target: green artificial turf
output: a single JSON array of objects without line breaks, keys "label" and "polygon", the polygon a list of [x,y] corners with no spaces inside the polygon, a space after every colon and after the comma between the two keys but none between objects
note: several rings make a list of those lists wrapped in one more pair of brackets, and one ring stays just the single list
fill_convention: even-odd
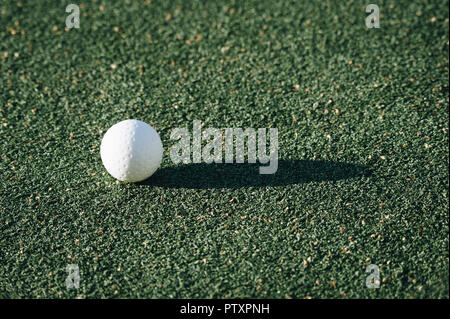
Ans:
[{"label": "green artificial turf", "polygon": [[[243,298],[449,298],[449,85],[449,34],[448,1],[371,1],[380,7],[380,29],[367,29],[365,7],[370,1],[82,1],[80,29],[65,30],[67,1],[2,1],[0,5],[0,297],[7,298],[173,298]],[[192,131],[193,120],[201,120],[205,127],[278,128],[280,166],[275,176],[262,176],[257,173],[258,164],[173,164],[167,151],[175,142],[169,139],[172,128],[185,127]],[[105,171],[98,152],[102,136],[111,125],[130,117],[151,123],[161,136],[165,151],[161,169],[149,180],[135,184],[118,183]],[[66,289],[66,265],[78,264],[81,274],[80,289]],[[366,268],[370,263],[380,266],[381,288],[366,289]]]}]

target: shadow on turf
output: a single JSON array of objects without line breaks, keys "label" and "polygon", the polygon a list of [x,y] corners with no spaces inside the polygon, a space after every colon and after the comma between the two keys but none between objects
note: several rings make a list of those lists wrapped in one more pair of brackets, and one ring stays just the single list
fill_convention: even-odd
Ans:
[{"label": "shadow on turf", "polygon": [[158,186],[168,188],[210,189],[215,188],[230,188],[253,187],[280,186],[312,182],[333,181],[365,176],[370,176],[371,172],[365,167],[353,164],[316,160],[280,160],[278,164],[278,169],[276,173],[272,175],[260,175],[258,170],[261,164],[207,164],[203,163],[182,165],[170,167],[161,168],[150,178],[140,183],[142,185]]}]

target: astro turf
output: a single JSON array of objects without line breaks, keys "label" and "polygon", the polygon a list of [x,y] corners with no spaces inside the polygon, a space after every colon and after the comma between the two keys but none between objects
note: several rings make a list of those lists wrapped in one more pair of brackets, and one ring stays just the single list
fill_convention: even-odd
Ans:
[{"label": "astro turf", "polygon": [[[368,29],[365,24],[367,2],[357,1],[82,1],[79,29],[65,30],[67,1],[5,1],[0,3],[0,297],[7,298],[359,298],[449,298],[449,116],[449,34],[448,1],[375,1],[380,9],[380,29]],[[258,175],[257,164],[174,165],[169,156],[171,130],[181,126],[192,132],[193,120],[201,120],[205,127],[278,128],[280,166],[275,176]],[[117,183],[103,168],[99,153],[101,138],[110,126],[130,117],[151,123],[161,136],[165,151],[162,168],[146,182],[134,184]],[[77,263],[81,272],[80,289],[66,289],[66,266]],[[379,289],[366,288],[367,265],[379,265],[381,285]]]}]

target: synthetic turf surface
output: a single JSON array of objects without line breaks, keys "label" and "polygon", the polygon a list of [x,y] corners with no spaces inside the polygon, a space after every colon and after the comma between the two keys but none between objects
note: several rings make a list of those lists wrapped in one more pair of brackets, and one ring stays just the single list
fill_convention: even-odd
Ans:
[{"label": "synthetic turf surface", "polygon": [[[1,1],[0,14],[0,297],[133,297],[408,298],[449,297],[448,75],[449,41],[448,1],[377,1],[381,15],[380,29],[366,29],[364,1],[209,1],[104,1],[82,2],[80,29],[64,30],[67,1],[24,1]],[[201,120],[205,127],[278,127],[281,165],[276,175],[263,179],[252,165],[173,165],[168,155],[170,131],[177,126],[192,129],[192,120]],[[98,151],[102,136],[112,124],[130,117],[151,123],[160,134],[166,151],[162,167],[149,181],[137,184],[117,183],[103,168]],[[77,264],[82,272],[79,290],[66,290],[67,264]],[[381,288],[368,290],[365,285],[367,264],[380,266]]]}]

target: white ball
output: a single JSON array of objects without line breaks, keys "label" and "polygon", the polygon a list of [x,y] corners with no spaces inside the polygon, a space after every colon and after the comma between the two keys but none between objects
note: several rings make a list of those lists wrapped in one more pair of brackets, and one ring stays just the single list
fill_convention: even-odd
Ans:
[{"label": "white ball", "polygon": [[103,164],[106,169],[112,176],[121,181],[130,182],[136,182],[144,180],[151,176],[161,164],[163,151],[162,143],[158,134],[155,129],[148,124],[141,121],[131,119],[122,121],[114,125],[107,131],[102,140],[100,148],[100,153]]}]

